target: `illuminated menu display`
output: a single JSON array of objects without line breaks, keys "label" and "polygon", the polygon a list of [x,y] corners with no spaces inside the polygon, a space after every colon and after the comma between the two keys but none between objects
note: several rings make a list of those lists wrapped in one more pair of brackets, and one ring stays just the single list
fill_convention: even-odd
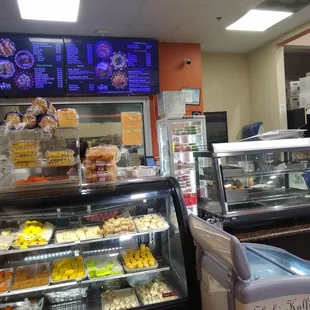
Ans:
[{"label": "illuminated menu display", "polygon": [[158,76],[158,45],[157,41],[153,40],[106,38],[102,39],[94,38],[76,38],[72,39],[65,39],[67,87],[67,93],[72,95],[121,94],[153,94],[158,93],[159,89]]},{"label": "illuminated menu display", "polygon": [[65,95],[64,82],[63,39],[30,37],[19,35],[0,35],[0,97],[24,97],[47,96]]}]

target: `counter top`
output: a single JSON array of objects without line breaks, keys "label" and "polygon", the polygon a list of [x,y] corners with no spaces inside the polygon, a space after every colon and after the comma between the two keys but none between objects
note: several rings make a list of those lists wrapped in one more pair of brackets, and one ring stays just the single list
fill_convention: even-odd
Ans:
[{"label": "counter top", "polygon": [[289,226],[285,226],[274,228],[270,228],[258,229],[254,231],[248,232],[239,232],[234,234],[240,241],[245,242],[253,242],[258,241],[275,238],[296,235],[310,233],[310,223],[306,224],[301,224]]}]

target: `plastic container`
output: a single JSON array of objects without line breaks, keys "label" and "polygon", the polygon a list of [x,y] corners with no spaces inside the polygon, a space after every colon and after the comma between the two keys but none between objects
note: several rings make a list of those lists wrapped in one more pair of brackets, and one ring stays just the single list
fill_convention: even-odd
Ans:
[{"label": "plastic container", "polygon": [[70,159],[74,157],[74,151],[70,149],[63,149],[65,150],[48,151],[45,154],[46,159]]},{"label": "plastic container", "polygon": [[0,296],[5,295],[9,290],[10,289],[13,275],[13,268],[8,268],[4,269],[0,269]]},{"label": "plastic container", "polygon": [[33,156],[37,155],[40,151],[40,148],[38,147],[34,147],[30,148],[20,148],[22,149],[16,148],[11,148],[9,153],[10,153],[11,156],[18,156],[16,155],[23,156]]},{"label": "plastic container", "polygon": [[45,292],[44,294],[47,298],[50,304],[60,303],[69,302],[81,299],[81,298],[85,298],[87,297],[87,293],[88,287],[80,287],[78,288],[68,289],[60,291],[52,292]]},{"label": "plastic container", "polygon": [[101,161],[106,162],[112,162],[112,161],[116,163],[118,162],[119,151],[117,147],[113,145],[103,145],[105,146],[101,146],[93,147],[88,149],[86,155],[86,159],[92,162],[97,162]]},{"label": "plastic container", "polygon": [[27,162],[15,162],[13,163],[13,167],[16,169],[25,169],[32,168],[41,167],[41,162],[39,161],[31,161]]},{"label": "plastic container", "polygon": [[41,154],[39,153],[35,154],[17,155],[10,156],[10,159],[12,163],[25,162],[39,162],[41,159]]},{"label": "plastic container", "polygon": [[11,149],[14,148],[22,149],[23,148],[38,148],[40,145],[40,141],[38,140],[22,140],[18,141],[15,141],[10,143],[9,146]]},{"label": "plastic container", "polygon": [[[0,232],[0,252],[3,251],[5,251],[9,249],[12,243],[15,238],[17,231],[18,231],[17,228],[8,228],[4,229],[1,229]],[[8,235],[7,235],[4,233],[9,231],[11,231],[12,232]]]},{"label": "plastic container", "polygon": [[156,175],[158,171],[158,167],[154,166],[155,167],[141,166],[134,166],[132,167],[128,167],[124,169],[125,173],[125,176],[128,178],[136,178],[147,177],[151,177]]},{"label": "plastic container", "polygon": [[68,166],[72,166],[76,164],[75,158],[73,157],[71,158],[67,157],[69,158],[55,159],[56,158],[46,160],[46,165],[49,167],[57,167]]},{"label": "plastic container", "polygon": [[39,114],[43,114],[47,113],[48,109],[49,109],[50,103],[46,98],[38,97],[32,101],[32,105],[29,109],[28,107],[28,113],[30,113],[34,115],[34,116],[38,116]]},{"label": "plastic container", "polygon": [[16,128],[16,126],[20,124],[22,119],[22,114],[18,111],[9,111],[11,112],[7,112],[4,117],[4,123],[5,123],[8,130],[10,130],[12,128]]},{"label": "plastic container", "polygon": [[74,109],[69,108],[65,109],[59,109],[56,114],[57,116],[59,127],[77,127],[79,124],[79,119],[77,111]]},{"label": "plastic container", "polygon": [[50,263],[39,263],[37,264],[22,266],[17,267],[15,271],[13,276],[13,280],[11,284],[11,291],[17,291],[17,289],[21,293],[25,290],[32,289],[30,288],[47,287],[50,283]]}]

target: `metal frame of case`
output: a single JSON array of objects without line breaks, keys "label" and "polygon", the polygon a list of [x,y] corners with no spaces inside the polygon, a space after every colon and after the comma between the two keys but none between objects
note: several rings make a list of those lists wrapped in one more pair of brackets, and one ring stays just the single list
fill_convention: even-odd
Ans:
[{"label": "metal frame of case", "polygon": [[[283,161],[288,161],[292,159],[291,152],[310,151],[310,138],[301,138],[299,139],[287,139],[267,141],[238,142],[230,143],[213,144],[213,152],[209,151],[200,151],[194,153],[196,168],[196,181],[198,201],[198,206],[201,212],[219,219],[229,226],[248,223],[302,216],[309,213],[310,197],[307,189],[302,193],[295,191],[289,189],[288,180],[288,174],[295,171],[295,170],[284,169],[281,173],[285,176],[285,188],[283,188],[284,193],[272,191],[267,194],[262,193],[260,201],[264,203],[259,206],[254,205],[234,210],[230,208],[232,204],[228,201],[227,192],[224,185],[225,173],[222,163],[222,159],[226,157],[238,156],[242,156],[246,158],[250,155],[256,155],[280,153]],[[216,187],[217,195],[217,202],[210,203],[209,199],[201,198],[200,191],[202,187],[200,181],[203,180],[207,181],[212,179]],[[206,160],[213,164],[210,165],[212,175],[205,175],[202,171],[204,165],[206,165]],[[231,174],[237,177],[242,177],[247,178],[250,174],[241,169]],[[243,202],[251,203],[257,201],[251,197],[245,198]],[[296,170],[296,171],[308,171],[309,167],[304,170]],[[275,199],[279,200],[279,204],[275,204]],[[275,171],[270,171],[270,175],[275,173]],[[268,175],[267,171],[261,175]],[[268,201],[273,203],[267,203]]]},{"label": "metal frame of case", "polygon": [[[51,261],[60,257],[72,257],[80,255],[84,257],[113,253],[120,255],[122,251],[135,244],[147,243],[153,246],[154,255],[159,265],[156,269],[145,270],[135,273],[127,273],[101,278],[84,279],[52,284],[46,287],[32,288],[8,292],[4,296],[0,295],[0,301],[8,303],[17,301],[27,297],[41,297],[43,292],[50,292],[79,287],[89,287],[89,293],[88,298],[79,301],[84,308],[97,310],[102,308],[99,289],[106,281],[119,279],[123,280],[141,276],[152,276],[161,273],[168,279],[179,293],[178,299],[157,304],[148,305],[146,309],[186,309],[190,307],[194,310],[200,309],[200,302],[199,285],[196,279],[195,268],[195,253],[194,244],[190,233],[187,212],[179,185],[174,178],[166,178],[159,177],[120,182],[106,186],[91,185],[19,192],[9,192],[0,194],[0,218],[1,224],[29,220],[51,221],[54,225],[58,224],[59,228],[71,228],[67,225],[81,227],[86,225],[89,221],[101,223],[103,219],[107,219],[116,216],[117,212],[121,213],[129,210],[133,212],[132,216],[161,212],[171,227],[159,230],[141,232],[137,231],[126,235],[58,244],[53,239],[46,245],[40,245],[35,248],[21,249],[10,249],[0,252],[0,264],[4,267],[8,266],[15,267],[30,264]],[[57,309],[70,309],[71,302],[57,305]],[[175,216],[175,223],[170,220],[173,212]],[[54,305],[47,306],[43,309],[53,309]],[[145,305],[138,308],[144,309]]]}]

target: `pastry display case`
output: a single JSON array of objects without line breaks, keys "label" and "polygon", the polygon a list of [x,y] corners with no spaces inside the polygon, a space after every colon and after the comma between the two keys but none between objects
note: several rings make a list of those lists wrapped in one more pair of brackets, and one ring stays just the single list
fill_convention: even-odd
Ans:
[{"label": "pastry display case", "polygon": [[160,164],[161,174],[167,176],[172,176],[176,178],[180,184],[186,205],[193,212],[197,213],[197,199],[196,188],[195,169],[194,152],[207,145],[205,116],[191,116],[193,117],[173,118],[168,118],[157,121],[158,142],[159,146]]},{"label": "pastry display case", "polygon": [[179,185],[174,178],[166,178],[158,177],[119,183],[103,187],[96,184],[84,186],[40,189],[20,192],[0,193],[0,304],[10,307],[28,302],[38,305],[44,309],[102,309],[106,310],[125,309],[200,309],[199,287],[195,272],[195,253],[193,241],[189,232],[187,212]]},{"label": "pastry display case", "polygon": [[226,227],[254,223],[266,222],[272,220],[299,217],[309,214],[310,197],[309,193],[310,179],[309,160],[310,138],[299,138],[297,139],[287,139],[241,142],[212,144],[213,151],[199,151],[194,153],[196,168],[197,192],[201,216],[213,217],[219,219]]}]

